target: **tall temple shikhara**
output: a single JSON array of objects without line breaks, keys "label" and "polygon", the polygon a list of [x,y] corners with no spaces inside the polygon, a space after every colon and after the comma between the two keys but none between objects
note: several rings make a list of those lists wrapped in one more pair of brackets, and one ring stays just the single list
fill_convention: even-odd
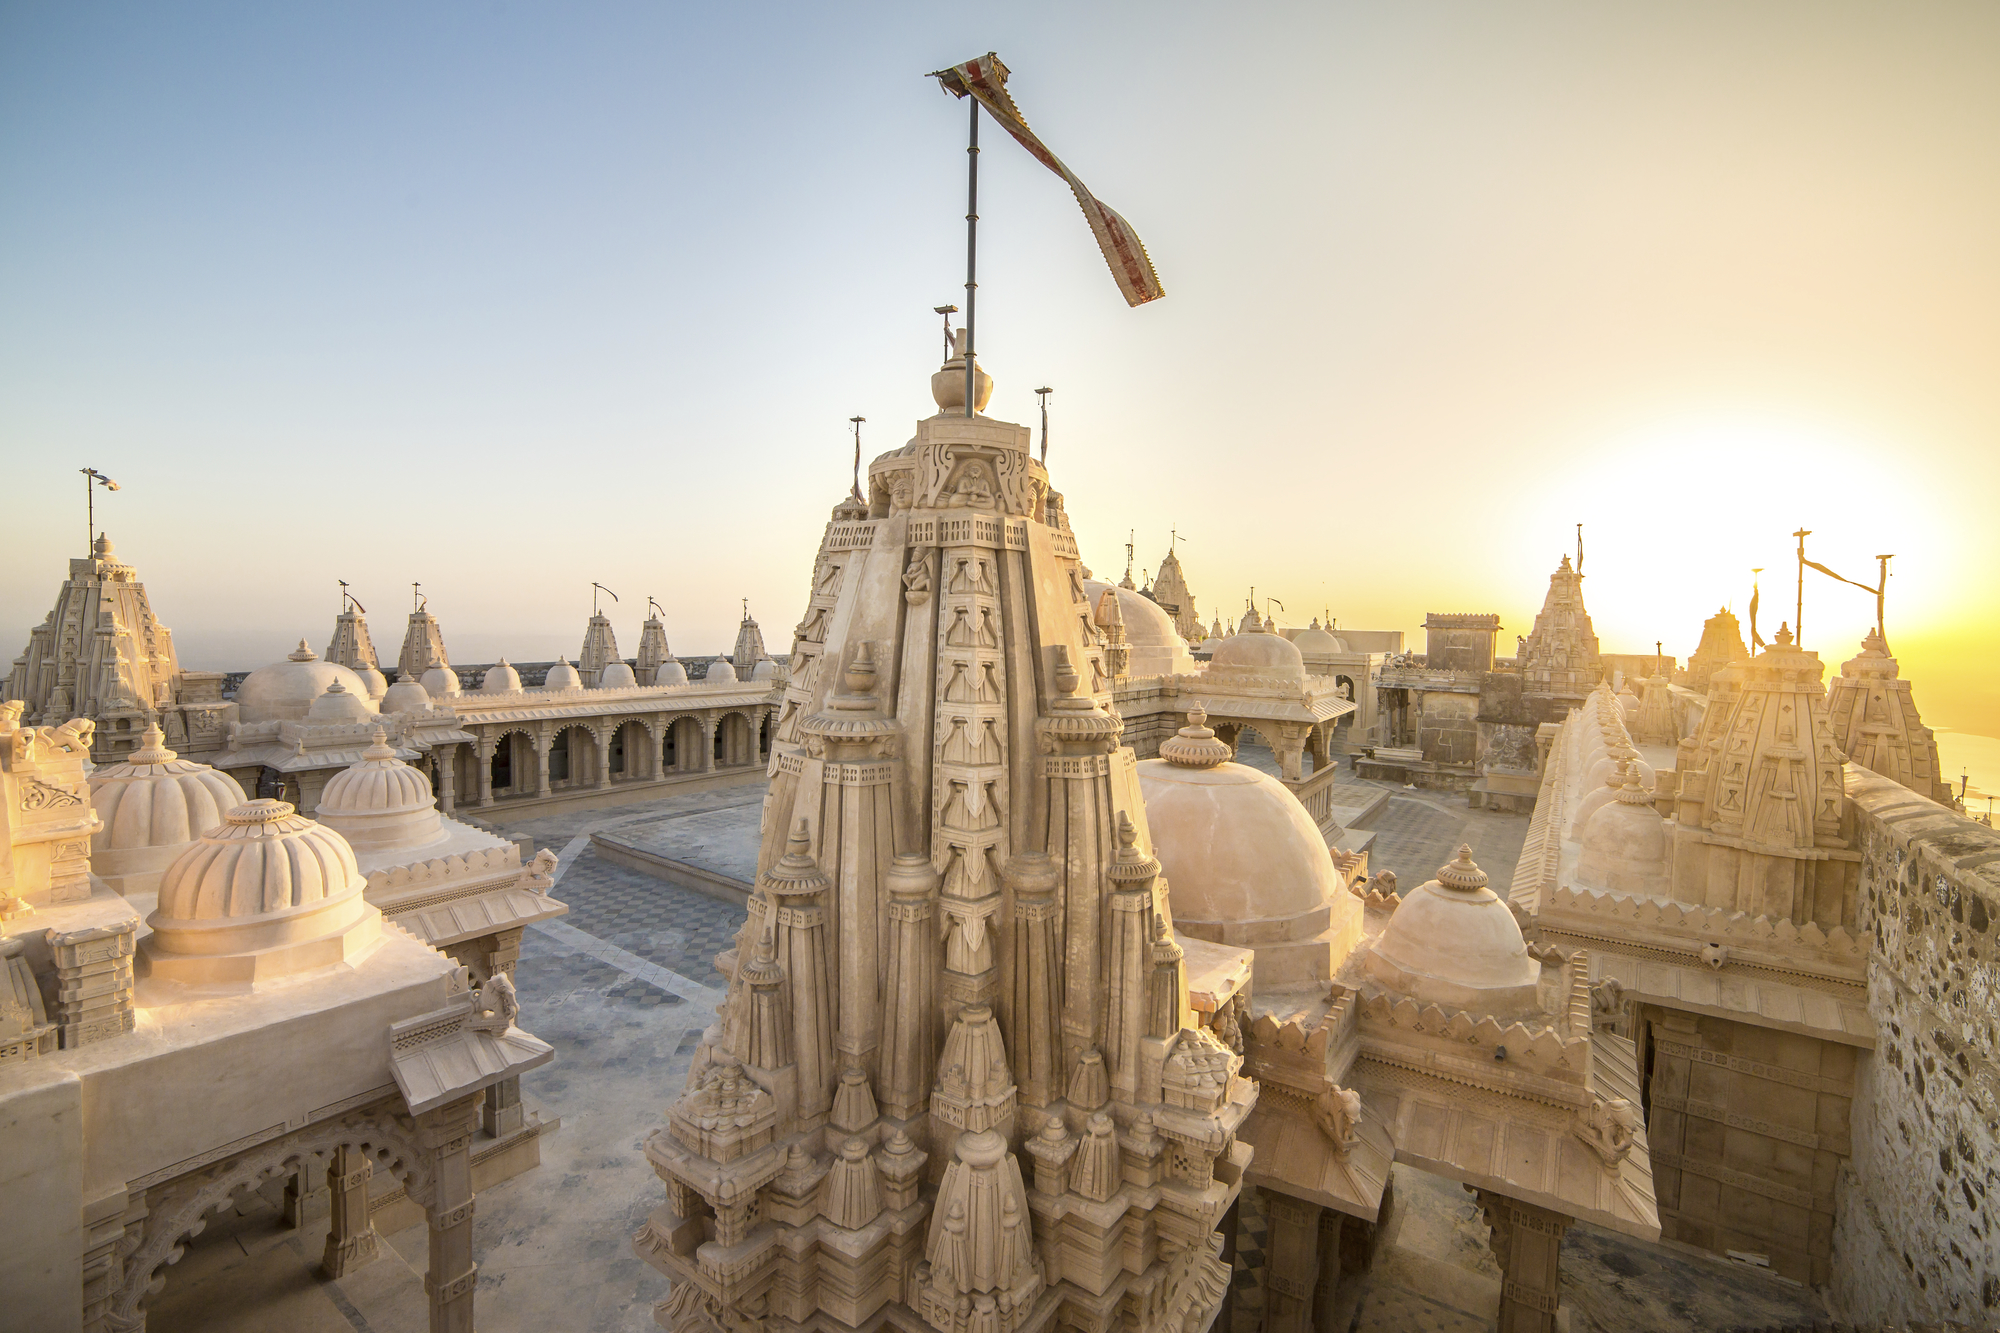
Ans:
[{"label": "tall temple shikhara", "polygon": [[1131,752],[1110,699],[1111,675],[1067,518],[1023,426],[964,414],[965,363],[955,358],[932,381],[940,412],[868,469],[869,497],[844,499],[824,532],[793,649],[763,817],[757,891],[734,948],[719,959],[729,997],[695,1055],[687,1086],[645,1148],[668,1191],[634,1243],[675,1284],[661,1319],[678,1330],[891,1327],[955,1333],[1026,1333],[1049,1328],[1206,1329],[1227,1288],[1218,1224],[1236,1198],[1251,1151],[1236,1138],[1258,1095],[1235,1054],[1196,1022]]}]

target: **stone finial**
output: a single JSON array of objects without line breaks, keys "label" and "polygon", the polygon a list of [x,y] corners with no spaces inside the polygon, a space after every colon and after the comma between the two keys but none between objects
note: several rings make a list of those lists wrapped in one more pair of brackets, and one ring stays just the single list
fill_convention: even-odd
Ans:
[{"label": "stone finial", "polygon": [[155,765],[173,762],[178,756],[176,752],[166,746],[164,736],[153,714],[148,714],[147,725],[143,733],[140,747],[127,757],[126,763],[135,765]]},{"label": "stone finial", "polygon": [[1209,769],[1227,761],[1233,756],[1229,746],[1218,738],[1213,730],[1206,725],[1206,709],[1199,702],[1187,712],[1188,725],[1160,745],[1160,755],[1169,762],[1181,767]]},{"label": "stone finial", "polygon": [[1468,893],[1474,893],[1487,887],[1489,878],[1473,861],[1469,844],[1461,844],[1455,860],[1439,869],[1436,880],[1441,887]]},{"label": "stone finial", "polygon": [[298,662],[308,662],[318,660],[318,656],[309,646],[305,639],[301,637],[297,649],[288,655],[288,660]]}]

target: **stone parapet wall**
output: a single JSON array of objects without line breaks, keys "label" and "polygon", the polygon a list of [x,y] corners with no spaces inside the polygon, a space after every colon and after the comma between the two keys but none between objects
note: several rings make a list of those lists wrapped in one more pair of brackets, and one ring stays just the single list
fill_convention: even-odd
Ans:
[{"label": "stone parapet wall", "polygon": [[1832,1294],[1847,1317],[1868,1320],[1968,1320],[1986,1325],[2000,1310],[2000,1194],[2000,1059],[1996,1059],[1996,985],[2000,985],[2000,834],[1850,763],[1844,773],[1861,847],[1860,925],[1870,942],[1869,1011],[1879,1027],[1878,1051],[1857,1070],[1852,1157],[1840,1180],[1832,1281]]}]

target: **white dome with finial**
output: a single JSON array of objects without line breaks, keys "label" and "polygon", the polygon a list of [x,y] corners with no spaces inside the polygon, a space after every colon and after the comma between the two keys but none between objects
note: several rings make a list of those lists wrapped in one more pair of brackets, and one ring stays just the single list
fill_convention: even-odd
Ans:
[{"label": "white dome with finial", "polygon": [[518,671],[503,657],[485,672],[479,688],[482,693],[501,693],[520,692],[522,685]]},{"label": "white dome with finial", "polygon": [[1314,618],[1308,627],[1296,635],[1291,641],[1304,657],[1324,657],[1346,653],[1348,649],[1346,644],[1328,629],[1322,627],[1318,619]]},{"label": "white dome with finial", "polygon": [[564,658],[559,657],[557,661],[546,673],[542,687],[545,690],[561,690],[581,688],[581,677],[577,669]]},{"label": "white dome with finial", "polygon": [[156,978],[195,984],[256,982],[358,958],[380,939],[380,914],[363,897],[365,882],[350,846],[339,833],[298,815],[287,802],[260,798],[227,811],[224,823],[185,850],[161,878],[157,908],[147,920],[153,932],[139,944],[139,970]]},{"label": "white dome with finial", "polygon": [[407,672],[400,672],[396,682],[388,687],[380,703],[381,712],[389,714],[414,713],[426,711],[430,706],[430,697],[421,684],[411,678]]},{"label": "white dome with finial", "polygon": [[376,666],[365,664],[354,669],[356,674],[364,683],[367,695],[370,700],[379,704],[388,687],[388,680]]},{"label": "white dome with finial", "polygon": [[376,714],[376,709],[364,692],[349,691],[341,681],[335,680],[322,695],[311,703],[304,720],[314,724],[351,724],[368,720]]},{"label": "white dome with finial", "polygon": [[598,683],[598,689],[624,689],[636,687],[636,678],[632,667],[623,660],[610,662],[602,669]]},{"label": "white dome with finial", "polygon": [[460,695],[462,691],[461,683],[455,671],[434,660],[432,664],[424,674],[420,682],[430,700],[446,699]]},{"label": "white dome with finial", "polygon": [[1272,678],[1303,681],[1306,675],[1301,650],[1280,634],[1252,629],[1225,638],[1213,651],[1207,671],[1218,678]]},{"label": "white dome with finial", "polygon": [[1500,1016],[1522,1015],[1538,1008],[1541,963],[1530,957],[1520,927],[1508,906],[1489,888],[1486,874],[1472,861],[1470,846],[1461,844],[1456,860],[1440,869],[1437,877],[1403,896],[1384,932],[1366,957],[1367,970],[1380,983],[1424,1003],[1434,1003],[1448,1009]]},{"label": "white dome with finial", "polygon": [[722,683],[736,683],[738,678],[735,669],[726,658],[718,658],[708,666],[704,681],[711,684]]},{"label": "white dome with finial", "polygon": [[416,849],[445,838],[431,783],[425,773],[400,759],[387,742],[385,732],[378,726],[361,760],[330,778],[314,812],[321,823],[339,832],[358,852]]},{"label": "white dome with finial", "polygon": [[320,659],[302,638],[298,647],[286,660],[254,670],[239,684],[235,697],[240,720],[246,723],[281,721],[304,721],[313,704],[336,682],[360,700],[370,700],[367,682],[347,667]]},{"label": "white dome with finial", "polygon": [[777,665],[773,659],[767,657],[760,660],[752,670],[748,679],[754,682],[771,681],[776,677]]},{"label": "white dome with finial", "polygon": [[92,803],[101,822],[91,844],[92,870],[125,896],[154,891],[161,873],[202,834],[223,824],[225,812],[245,802],[244,792],[234,778],[207,765],[181,759],[166,745],[158,724],[149,722],[140,747],[118,763],[96,767],[91,776]]},{"label": "white dome with finial", "polygon": [[675,686],[689,684],[689,678],[684,665],[676,658],[668,657],[656,668],[655,686]]}]

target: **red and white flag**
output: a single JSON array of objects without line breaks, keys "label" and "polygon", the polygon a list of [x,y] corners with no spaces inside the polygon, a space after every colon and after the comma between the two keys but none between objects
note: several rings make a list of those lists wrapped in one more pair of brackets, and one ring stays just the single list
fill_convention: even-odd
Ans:
[{"label": "red and white flag", "polygon": [[1009,71],[993,52],[934,74],[946,90],[958,97],[973,96],[1030,154],[1068,183],[1090,226],[1110,270],[1129,305],[1137,306],[1165,295],[1142,242],[1120,213],[1096,199],[1080,180],[1043,143],[1029,127],[1005,87]]}]

